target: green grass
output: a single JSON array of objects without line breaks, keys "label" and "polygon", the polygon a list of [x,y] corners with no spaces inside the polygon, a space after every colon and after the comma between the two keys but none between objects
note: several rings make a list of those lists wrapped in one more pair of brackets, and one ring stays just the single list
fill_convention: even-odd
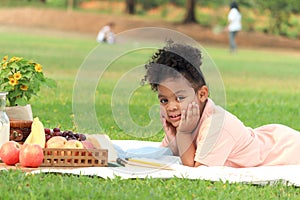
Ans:
[{"label": "green grass", "polygon": [[[107,180],[96,177],[53,174],[45,174],[27,175],[19,171],[1,171],[0,176],[0,199],[298,199],[300,189],[280,183],[273,185],[258,186],[245,184],[233,184],[200,180],[188,180],[175,178],[171,179],[146,179],[124,180],[117,179]],[[300,88],[300,82],[298,81],[300,60],[299,54],[276,51],[240,49],[236,55],[229,54],[227,49],[207,46],[207,51],[218,67],[222,76],[226,90],[226,108],[237,116],[248,126],[255,127],[269,123],[283,123],[300,131],[300,111],[299,107],[300,97],[298,92]],[[72,110],[72,90],[77,71],[85,58],[96,46],[94,38],[74,37],[63,37],[56,34],[34,34],[26,32],[0,32],[0,56],[9,55],[15,55],[33,59],[43,64],[46,75],[56,80],[58,85],[54,90],[43,88],[38,97],[34,97],[31,102],[34,116],[39,116],[45,126],[51,128],[59,126],[63,129],[75,129]],[[111,95],[115,85],[124,72],[128,71],[128,67],[144,63],[148,60],[149,51],[137,51],[115,61],[104,74],[96,90],[96,102],[97,116],[105,133],[113,139],[137,139],[136,137],[125,133],[116,124],[111,113]],[[148,113],[149,106],[156,104],[156,96],[147,88],[140,88],[129,102],[131,114],[136,123],[143,125],[150,120]],[[140,139],[160,141],[163,136],[161,132],[153,136]],[[107,48],[106,45],[99,48]]]}]

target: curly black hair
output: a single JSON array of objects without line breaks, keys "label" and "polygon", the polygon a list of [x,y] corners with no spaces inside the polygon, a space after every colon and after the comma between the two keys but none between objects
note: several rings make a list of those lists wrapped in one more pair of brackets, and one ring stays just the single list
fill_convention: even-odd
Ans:
[{"label": "curly black hair", "polygon": [[201,51],[197,48],[187,45],[179,43],[175,43],[172,41],[167,41],[166,46],[159,50],[154,54],[149,62],[145,64],[146,74],[141,82],[146,82],[146,81],[150,84],[153,91],[157,91],[157,89],[160,83],[168,78],[178,78],[182,75],[189,82],[196,92],[199,88],[206,84],[204,77],[200,69],[202,62],[202,58]]}]

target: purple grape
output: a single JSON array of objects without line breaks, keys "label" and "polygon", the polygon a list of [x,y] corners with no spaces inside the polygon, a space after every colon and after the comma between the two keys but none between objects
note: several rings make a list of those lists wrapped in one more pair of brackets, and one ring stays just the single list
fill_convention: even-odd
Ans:
[{"label": "purple grape", "polygon": [[46,141],[48,141],[51,137],[51,135],[47,134],[46,137]]},{"label": "purple grape", "polygon": [[60,128],[56,127],[54,129],[53,127],[53,132],[60,132]]},{"label": "purple grape", "polygon": [[53,136],[62,136],[62,132],[55,132],[54,131]]},{"label": "purple grape", "polygon": [[79,136],[78,140],[81,141],[85,141],[86,140],[86,136],[83,134],[79,134]]},{"label": "purple grape", "polygon": [[63,137],[66,137],[68,135],[68,131],[64,131],[62,134]]},{"label": "purple grape", "polygon": [[68,131],[67,135],[72,137],[73,135],[74,137],[74,133],[72,131]]},{"label": "purple grape", "polygon": [[49,134],[51,134],[51,130],[48,128],[44,128],[44,130],[45,134],[51,135]]}]

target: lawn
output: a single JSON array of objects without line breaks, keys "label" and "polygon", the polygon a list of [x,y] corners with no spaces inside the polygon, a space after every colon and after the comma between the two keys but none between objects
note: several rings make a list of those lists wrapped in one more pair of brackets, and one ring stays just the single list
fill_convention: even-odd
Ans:
[{"label": "lawn", "polygon": [[[117,178],[112,180],[106,180],[96,177],[52,174],[45,174],[27,175],[19,171],[2,171],[0,177],[0,189],[1,199],[299,199],[300,189],[280,183],[274,185],[256,186],[258,185],[234,184],[199,180],[171,179],[149,179],[121,180]],[[226,94],[226,109],[238,116],[247,126],[255,127],[269,123],[283,123],[300,131],[300,111],[299,107],[300,97],[299,93],[300,85],[299,78],[300,52],[294,53],[282,50],[273,51],[269,50],[239,49],[237,54],[231,55],[226,48],[205,46],[206,50],[218,68],[222,77]],[[14,55],[33,59],[43,64],[45,74],[49,77],[55,79],[57,83],[57,89],[43,88],[39,95],[31,101],[34,116],[39,116],[45,127],[53,128],[58,126],[63,129],[76,130],[72,108],[72,95],[74,82],[78,70],[88,54],[98,45],[93,38],[81,37],[63,37],[58,34],[46,34],[23,32],[0,32],[0,57],[7,55]],[[121,129],[113,119],[111,97],[115,86],[129,67],[146,62],[151,54],[151,50],[133,52],[122,58],[117,59],[103,75],[95,92],[95,104],[97,116],[103,131],[113,139],[137,139],[159,141],[164,137],[161,131],[149,137],[133,135],[129,134]],[[130,113],[133,120],[142,126],[151,120],[148,115],[149,107],[157,103],[155,94],[147,87],[140,87],[129,101]],[[110,48],[104,45],[96,48]]]}]

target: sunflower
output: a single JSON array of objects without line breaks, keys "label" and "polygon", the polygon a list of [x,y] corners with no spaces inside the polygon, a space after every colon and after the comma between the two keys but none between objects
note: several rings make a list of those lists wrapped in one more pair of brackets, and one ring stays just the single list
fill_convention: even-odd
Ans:
[{"label": "sunflower", "polygon": [[26,91],[28,90],[28,86],[24,85],[21,85],[20,88],[21,90]]},{"label": "sunflower", "polygon": [[18,84],[18,80],[14,79],[15,78],[10,78],[9,80],[9,84],[13,86],[17,85]]},{"label": "sunflower", "polygon": [[35,71],[40,72],[42,72],[42,66],[39,64],[35,64]]},{"label": "sunflower", "polygon": [[5,63],[2,63],[2,69],[6,69],[8,63],[7,62],[3,62]]},{"label": "sunflower", "polygon": [[16,72],[18,73],[14,73],[13,76],[15,80],[17,80],[21,79],[22,75],[20,72]]},{"label": "sunflower", "polygon": [[16,56],[13,57],[8,61],[11,62],[19,61],[23,58],[18,57],[14,57]]},{"label": "sunflower", "polygon": [[3,57],[2,62],[6,62],[8,60],[8,56],[7,55]]}]

